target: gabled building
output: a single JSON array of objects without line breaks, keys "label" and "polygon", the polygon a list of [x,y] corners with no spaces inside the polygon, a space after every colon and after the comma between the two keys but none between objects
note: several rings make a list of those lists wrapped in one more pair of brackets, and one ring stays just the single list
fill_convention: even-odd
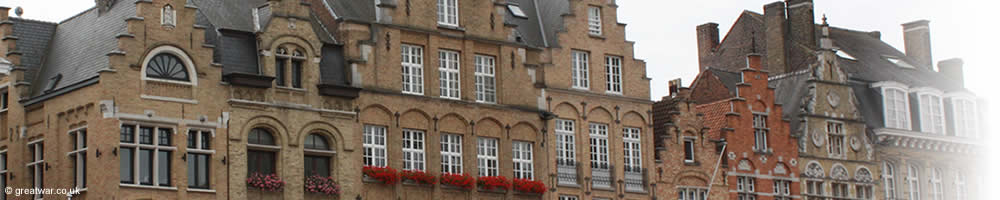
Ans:
[{"label": "gabled building", "polygon": [[664,97],[653,105],[654,128],[656,159],[655,179],[657,187],[656,197],[666,199],[695,200],[710,199],[714,200],[729,199],[728,188],[724,178],[718,171],[722,156],[722,149],[725,143],[717,138],[710,137],[710,129],[704,120],[704,114],[697,111],[698,104],[690,98],[691,94],[690,88],[682,87],[679,80],[670,81],[670,95]]}]

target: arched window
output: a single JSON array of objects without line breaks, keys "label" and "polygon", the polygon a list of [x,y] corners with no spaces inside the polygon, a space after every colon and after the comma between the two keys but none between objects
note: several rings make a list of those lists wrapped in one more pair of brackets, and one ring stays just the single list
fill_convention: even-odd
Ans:
[{"label": "arched window", "polygon": [[[275,50],[275,70],[276,84],[281,87],[302,88],[303,72],[303,64],[306,59],[305,55],[298,46],[292,45],[283,45]],[[289,54],[290,48],[291,50],[291,54]]]},{"label": "arched window", "polygon": [[894,174],[895,176],[895,170],[892,164],[888,162],[884,162],[883,167],[883,172],[882,176],[884,184],[886,199],[896,199],[896,190],[895,179]]},{"label": "arched window", "polygon": [[932,187],[932,195],[931,195],[934,200],[944,200],[944,193],[942,181],[942,173],[941,169],[937,168],[931,170],[931,180],[930,180]]},{"label": "arched window", "polygon": [[147,63],[146,76],[152,78],[171,80],[178,81],[190,81],[189,74],[184,61],[174,54],[166,53],[159,53],[152,57]]},{"label": "arched window", "polygon": [[277,153],[280,148],[276,143],[273,135],[269,130],[261,128],[254,128],[249,132],[247,139],[247,158],[248,176],[257,173],[266,175],[269,174],[276,174]]},{"label": "arched window", "polygon": [[919,170],[916,166],[912,165],[908,167],[908,171],[907,180],[909,187],[909,194],[910,200],[920,200],[920,189],[919,174]]},{"label": "arched window", "polygon": [[317,133],[312,133],[305,138],[304,145],[304,168],[305,176],[312,176],[314,175],[323,177],[327,177],[331,176],[332,157],[335,155],[335,151],[332,150],[330,146],[327,138]]}]

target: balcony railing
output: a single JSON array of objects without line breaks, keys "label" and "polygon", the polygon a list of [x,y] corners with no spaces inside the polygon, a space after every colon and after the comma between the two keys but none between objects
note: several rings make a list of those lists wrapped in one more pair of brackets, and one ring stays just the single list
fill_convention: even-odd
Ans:
[{"label": "balcony railing", "polygon": [[605,164],[599,166],[592,166],[592,187],[594,188],[609,189],[613,189],[612,184],[613,176],[612,178],[613,165]]},{"label": "balcony railing", "polygon": [[645,180],[647,170],[643,168],[639,167],[635,167],[631,168],[626,168],[624,184],[625,184],[625,190],[631,192],[644,192],[646,191],[644,186],[646,185]]},{"label": "balcony railing", "polygon": [[557,160],[557,173],[558,185],[579,186],[578,175],[579,163],[571,160],[563,160],[559,159],[561,160]]}]

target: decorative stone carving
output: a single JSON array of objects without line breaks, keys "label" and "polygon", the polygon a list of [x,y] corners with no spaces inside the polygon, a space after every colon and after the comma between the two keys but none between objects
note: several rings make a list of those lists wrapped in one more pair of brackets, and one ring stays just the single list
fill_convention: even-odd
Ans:
[{"label": "decorative stone carving", "polygon": [[763,164],[761,165],[766,164],[767,160],[768,160],[767,156],[760,156],[761,164]]},{"label": "decorative stone carving", "polygon": [[738,169],[740,170],[744,170],[748,171],[752,168],[748,160],[741,160],[738,165]]},{"label": "decorative stone carving", "polygon": [[836,165],[832,168],[831,172],[831,176],[833,179],[840,180],[848,180],[849,178],[848,172],[846,168],[845,168],[841,165]]},{"label": "decorative stone carving", "polygon": [[793,167],[796,166],[797,166],[797,161],[796,159],[792,159],[789,161],[789,165],[790,163]]},{"label": "decorative stone carving", "polygon": [[841,98],[837,93],[833,91],[829,91],[827,95],[827,99],[829,103],[832,108],[836,108],[839,106],[841,99]]},{"label": "decorative stone carving", "polygon": [[859,168],[857,172],[855,173],[855,177],[854,177],[856,181],[865,182],[873,182],[873,177],[871,173],[868,169],[864,168]]},{"label": "decorative stone carving", "polygon": [[853,150],[857,152],[858,151],[859,151],[861,147],[861,143],[859,138],[856,136],[852,136],[850,140],[850,145]]},{"label": "decorative stone carving", "polygon": [[812,137],[813,144],[817,147],[822,147],[825,143],[825,138],[827,137],[824,137],[823,133],[816,131],[817,132],[813,132]]},{"label": "decorative stone carving", "polygon": [[735,160],[736,156],[737,155],[733,152],[729,152],[727,155],[730,160]]},{"label": "decorative stone carving", "polygon": [[819,178],[823,178],[825,176],[824,173],[822,166],[818,163],[810,163],[807,167],[805,171],[805,175],[809,177]]},{"label": "decorative stone carving", "polygon": [[786,174],[787,172],[787,170],[784,165],[779,163],[780,164],[777,164],[774,170],[773,170],[775,174]]}]

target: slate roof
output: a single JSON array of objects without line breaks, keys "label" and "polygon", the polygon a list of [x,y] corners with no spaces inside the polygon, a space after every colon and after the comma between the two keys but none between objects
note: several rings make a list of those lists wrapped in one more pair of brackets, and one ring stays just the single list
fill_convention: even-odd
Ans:
[{"label": "slate roof", "polygon": [[[559,47],[557,33],[563,32],[567,31],[562,17],[565,15],[571,14],[569,0],[533,0],[536,4],[536,9],[541,21],[541,27],[544,33],[544,37],[547,42],[547,47]],[[531,12],[533,11],[525,10],[525,12]]]},{"label": "slate roof", "polygon": [[336,18],[370,23],[375,22],[375,4],[373,1],[355,0],[324,0],[324,6],[332,10]]},{"label": "slate roof", "polygon": [[768,83],[770,87],[775,88],[775,103],[782,105],[783,111],[782,115],[784,118],[789,120],[790,132],[794,135],[802,132],[799,129],[801,115],[805,113],[804,107],[802,107],[802,98],[808,94],[808,82],[806,81],[810,79],[810,73],[802,73],[809,70],[786,74],[780,77],[770,79]]},{"label": "slate roof", "polygon": [[522,42],[528,45],[536,47],[545,47],[548,42],[544,39],[541,22],[538,18],[539,14],[534,0],[509,0],[507,1],[513,5],[517,5],[525,14],[526,18],[517,17],[512,14],[508,7],[504,9],[508,12],[505,16],[505,23],[508,23],[516,25],[517,34],[521,35]]},{"label": "slate roof", "polygon": [[16,47],[13,51],[22,53],[20,67],[27,69],[25,75],[28,82],[32,81],[38,73],[43,63],[43,55],[45,55],[48,46],[56,29],[56,23],[38,21],[25,19],[21,18],[11,17],[10,20],[13,24],[13,31],[12,36],[18,38]]},{"label": "slate roof", "polygon": [[742,82],[742,73],[736,72],[728,71],[716,68],[709,68],[706,70],[712,71],[712,74],[716,76],[723,84],[729,90],[730,94],[737,94],[737,89],[736,85]]},{"label": "slate roof", "polygon": [[[229,0],[190,0],[198,9],[200,14],[205,16],[205,21],[198,21],[198,25],[211,25],[217,28],[235,30],[247,32],[255,32],[253,13],[253,9],[265,4],[268,0],[241,0],[237,1]],[[204,24],[206,22],[211,24]]]}]

